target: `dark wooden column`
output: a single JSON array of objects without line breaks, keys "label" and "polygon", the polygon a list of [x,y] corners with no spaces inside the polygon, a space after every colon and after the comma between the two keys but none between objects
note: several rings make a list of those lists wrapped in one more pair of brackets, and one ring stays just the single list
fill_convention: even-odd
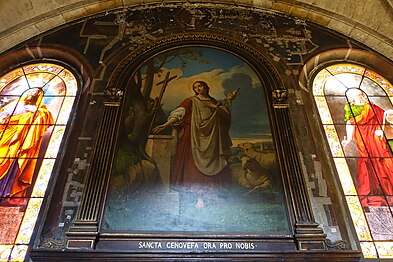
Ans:
[{"label": "dark wooden column", "polygon": [[111,162],[113,157],[113,151],[118,121],[118,116],[120,112],[120,104],[122,95],[122,91],[115,89],[107,89],[105,93],[104,110],[102,119],[97,132],[96,142],[93,151],[90,168],[87,174],[81,201],[76,218],[69,230],[66,234],[68,238],[67,248],[89,249],[93,249],[95,246],[99,230],[98,228],[102,210],[102,205],[105,195],[105,189],[109,179]]},{"label": "dark wooden column", "polygon": [[287,102],[288,94],[287,90],[277,89],[272,92],[272,102],[276,128],[279,159],[283,174],[284,183],[291,201],[294,218],[294,236],[299,250],[322,250],[326,249],[325,241],[326,237],[323,231],[315,221],[307,192],[306,185],[302,171],[292,129],[289,114],[289,106]]}]

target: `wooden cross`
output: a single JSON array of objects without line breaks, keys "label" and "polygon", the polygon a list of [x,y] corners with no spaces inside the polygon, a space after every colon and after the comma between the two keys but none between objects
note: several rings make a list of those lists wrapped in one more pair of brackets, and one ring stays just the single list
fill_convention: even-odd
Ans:
[{"label": "wooden cross", "polygon": [[178,77],[177,76],[177,75],[170,77],[170,72],[167,72],[167,73],[164,79],[156,84],[156,86],[162,85],[162,86],[159,97],[155,99],[155,102],[153,108],[153,113],[154,111],[150,125],[149,132],[150,134],[150,132],[153,127],[154,121],[156,117],[157,113],[157,109],[159,109],[163,95],[167,86],[169,82]]},{"label": "wooden cross", "polygon": [[159,98],[160,102],[162,98],[162,97],[169,82],[176,78],[177,76],[177,75],[170,77],[168,76],[170,76],[170,72],[167,72],[166,76],[165,76],[164,80],[161,81],[156,84],[156,86],[158,86],[162,84],[163,86],[160,93]]}]

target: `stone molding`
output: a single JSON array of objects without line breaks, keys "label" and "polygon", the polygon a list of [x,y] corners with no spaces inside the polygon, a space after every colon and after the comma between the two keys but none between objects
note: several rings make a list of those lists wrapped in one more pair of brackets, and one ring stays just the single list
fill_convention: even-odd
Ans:
[{"label": "stone molding", "polygon": [[[381,0],[373,2],[373,7],[366,1],[357,3],[355,9],[351,7],[353,0],[331,0],[328,5],[308,4],[306,0],[291,1],[287,0],[261,0],[259,1],[224,1],[228,4],[232,5],[237,3],[241,6],[267,10],[291,15],[309,21],[336,31],[368,46],[388,58],[393,59],[393,43],[392,22],[392,0]],[[27,0],[21,0],[16,3],[10,0],[3,0],[2,6],[15,6],[11,8],[1,8],[0,14],[2,18],[0,25],[0,40],[2,44],[0,48],[0,53],[4,52],[29,39],[45,33],[57,27],[83,18],[88,16],[92,16],[112,10],[131,7],[139,4],[136,0],[120,1],[110,1],[66,0],[61,4],[55,5],[52,1],[44,0],[35,1]],[[188,1],[189,4],[216,2],[223,3],[220,1]],[[377,16],[364,16],[362,10],[372,11]],[[143,4],[156,3],[156,1],[148,0]],[[366,21],[364,17],[370,17],[370,21]],[[167,4],[176,1],[166,1]]]}]

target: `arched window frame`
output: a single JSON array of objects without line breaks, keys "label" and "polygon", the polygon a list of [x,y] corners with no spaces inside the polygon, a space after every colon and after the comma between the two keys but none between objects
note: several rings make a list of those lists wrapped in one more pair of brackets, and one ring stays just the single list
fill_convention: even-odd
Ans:
[{"label": "arched window frame", "polygon": [[[28,89],[36,89],[41,86],[33,86],[31,76],[34,74],[40,75],[41,74],[54,75],[44,84],[43,88],[45,91],[45,86],[50,86],[50,81],[56,79],[64,83],[65,92],[61,95],[54,95],[49,93],[46,98],[44,93],[43,102],[45,98],[52,99],[60,98],[61,102],[56,104],[60,106],[56,115],[55,113],[53,127],[47,130],[50,134],[48,138],[48,142],[45,146],[41,163],[38,171],[35,171],[35,177],[30,187],[30,194],[27,196],[28,200],[14,243],[0,243],[0,260],[24,261],[28,248],[31,241],[34,228],[39,215],[42,204],[45,198],[48,185],[57,162],[57,157],[61,146],[64,140],[66,130],[70,123],[69,119],[77,101],[79,80],[78,82],[75,74],[65,66],[55,63],[47,63],[37,63],[24,65],[13,70],[4,75],[0,79],[0,94],[4,90],[11,84],[18,79],[25,81],[25,88],[18,91],[21,95]],[[22,78],[31,80],[24,80]]]},{"label": "arched window frame", "polygon": [[[360,65],[348,63],[341,63],[323,67],[316,75],[312,82],[312,94],[321,120],[337,172],[345,198],[363,254],[365,258],[393,258],[393,235],[389,240],[379,241],[374,240],[365,214],[352,177],[350,171],[345,155],[343,146],[334,121],[329,107],[329,103],[326,98],[325,89],[325,85],[331,78],[343,73],[348,73],[357,75],[369,79],[380,87],[386,95],[392,106],[393,102],[393,85],[380,75]],[[390,214],[392,214],[392,208],[390,208]]]}]

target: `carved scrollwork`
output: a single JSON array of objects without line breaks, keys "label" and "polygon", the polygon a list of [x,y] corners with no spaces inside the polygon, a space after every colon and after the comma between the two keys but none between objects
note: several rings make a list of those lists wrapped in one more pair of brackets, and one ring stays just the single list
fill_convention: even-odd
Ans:
[{"label": "carved scrollwork", "polygon": [[289,106],[288,101],[288,91],[284,89],[276,89],[272,91],[272,103],[274,108],[286,108]]},{"label": "carved scrollwork", "polygon": [[325,244],[328,250],[349,250],[350,248],[350,246],[348,242],[343,240],[338,240],[340,241],[333,242],[329,239],[325,239]]},{"label": "carved scrollwork", "polygon": [[40,247],[44,249],[66,249],[66,239],[63,238],[59,239],[45,238],[45,239]]}]

